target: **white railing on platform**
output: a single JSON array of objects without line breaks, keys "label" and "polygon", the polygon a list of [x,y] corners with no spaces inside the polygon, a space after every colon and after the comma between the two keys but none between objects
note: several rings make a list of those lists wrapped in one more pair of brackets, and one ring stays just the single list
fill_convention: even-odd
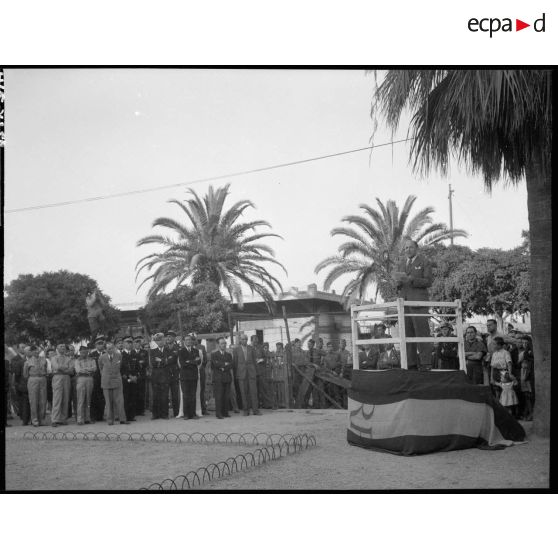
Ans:
[{"label": "white railing on platform", "polygon": [[[407,370],[408,364],[407,343],[437,343],[442,342],[457,343],[460,369],[466,370],[462,316],[461,300],[457,299],[452,302],[426,301],[406,301],[399,297],[395,302],[382,303],[378,304],[355,305],[351,307],[351,325],[353,344],[353,366],[357,369],[359,361],[359,354],[358,347],[363,345],[390,344],[400,344],[401,367]],[[423,317],[427,319],[431,317],[454,317],[457,337],[407,337],[405,329],[405,317]],[[369,322],[385,320],[396,318],[399,329],[399,336],[390,338],[366,339],[358,339],[359,330],[358,323],[365,321]],[[427,313],[421,314],[405,312],[405,307],[444,308],[455,308],[454,314],[433,314]],[[367,312],[380,311],[386,309],[397,310],[397,314],[382,314],[377,317],[359,317],[360,313]]]}]

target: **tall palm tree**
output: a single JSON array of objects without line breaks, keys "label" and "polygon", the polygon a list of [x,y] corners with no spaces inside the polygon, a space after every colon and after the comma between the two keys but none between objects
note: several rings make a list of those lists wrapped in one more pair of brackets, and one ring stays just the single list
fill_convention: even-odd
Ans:
[{"label": "tall palm tree", "polygon": [[335,280],[345,275],[353,276],[343,290],[343,296],[362,299],[370,288],[375,288],[376,295],[380,294],[384,300],[394,299],[396,292],[396,286],[392,277],[393,265],[402,256],[404,240],[410,238],[423,245],[433,245],[452,238],[469,236],[464,230],[458,229],[451,231],[443,223],[434,223],[432,217],[435,208],[426,207],[411,217],[411,212],[417,196],[408,196],[401,211],[394,200],[388,200],[385,205],[376,197],[379,211],[364,203],[359,206],[364,212],[364,216],[356,215],[345,216],[342,220],[353,227],[336,227],[331,232],[332,236],[341,235],[349,239],[339,246],[337,255],[326,258],[315,267],[317,274],[326,268],[330,269],[324,281],[324,289],[329,289]]},{"label": "tall palm tree", "polygon": [[273,295],[281,291],[281,283],[262,266],[272,263],[286,270],[275,258],[273,249],[259,241],[280,235],[258,231],[258,227],[271,227],[267,221],[260,220],[238,222],[247,208],[256,208],[250,200],[240,200],[225,210],[224,206],[230,187],[229,183],[224,187],[215,189],[211,186],[202,200],[192,188],[187,191],[191,197],[183,202],[173,199],[168,202],[178,206],[185,213],[185,221],[179,221],[165,217],[156,218],[152,226],[165,228],[172,236],[156,234],[145,237],[138,241],[138,246],[157,244],[161,249],[141,259],[137,265],[137,278],[144,269],[151,273],[140,284],[139,288],[148,281],[153,281],[147,295],[150,300],[174,283],[178,286],[185,283],[198,284],[208,281],[227,290],[231,299],[242,304],[241,284],[248,286],[252,292],[259,293],[271,310]]},{"label": "tall palm tree", "polygon": [[516,183],[524,177],[527,185],[531,249],[530,269],[532,280],[530,302],[535,359],[535,374],[537,387],[534,428],[538,434],[548,436],[550,431],[551,307],[552,237],[551,198],[552,96],[552,74],[549,70],[389,70],[374,92],[371,111],[373,120],[384,119],[393,131],[397,130],[402,112],[410,110],[411,161],[416,171],[426,173],[433,167],[445,172],[452,155],[464,163],[470,172],[482,175],[488,192],[500,178]]}]

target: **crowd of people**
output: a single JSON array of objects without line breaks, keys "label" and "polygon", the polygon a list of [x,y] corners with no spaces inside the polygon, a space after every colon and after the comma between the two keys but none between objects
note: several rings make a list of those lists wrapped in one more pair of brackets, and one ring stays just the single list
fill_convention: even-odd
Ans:
[{"label": "crowd of people", "polygon": [[35,345],[22,343],[6,348],[6,392],[8,399],[6,410],[20,417],[23,425],[59,427],[73,417],[78,425],[106,421],[108,425],[129,423],[149,412],[152,420],[173,418],[196,419],[209,413],[208,404],[214,401],[215,415],[220,420],[234,413],[261,415],[260,409],[331,406],[333,400],[343,403],[346,398],[337,385],[330,389],[320,380],[312,380],[315,371],[322,367],[339,376],[350,374],[350,354],[344,341],[336,352],[330,342],[324,350],[322,339],[315,347],[312,339],[306,352],[302,350],[300,340],[293,341],[292,360],[297,366],[288,380],[287,353],[290,348],[279,341],[271,352],[269,343],[261,343],[256,335],[248,343],[248,335],[240,335],[239,344],[228,346],[225,338],[218,339],[218,348],[208,355],[205,347],[195,333],[180,337],[174,331],[154,334],[150,340],[141,337],[108,339],[99,334],[93,343],[76,348],[70,343]]},{"label": "crowd of people", "polygon": [[[142,337],[107,339],[100,334],[91,345],[76,347],[68,343],[33,345],[22,343],[6,348],[6,409],[19,416],[23,425],[65,425],[72,416],[78,425],[106,420],[109,425],[117,423],[127,424],[149,411],[152,420],[174,418],[195,419],[209,414],[208,405],[213,402],[215,416],[219,419],[230,417],[231,413],[261,415],[260,409],[347,407],[347,388],[353,368],[353,358],[344,339],[337,342],[309,339],[305,350],[300,339],[295,339],[291,345],[277,342],[272,352],[269,343],[261,343],[257,336],[240,335],[238,344],[228,346],[225,338],[219,338],[217,349],[209,354],[199,338],[194,333],[181,337],[172,331],[157,333],[149,340]],[[496,320],[487,320],[487,334],[481,335],[474,325],[466,325],[464,343],[467,375],[472,383],[490,385],[495,396],[517,418],[532,420],[535,390],[534,379],[534,361],[531,339],[511,328],[505,335],[497,331]],[[400,352],[391,342],[385,323],[374,326],[373,339],[386,339],[386,343],[360,346],[358,368],[362,370],[382,370],[400,368]],[[433,338],[431,353],[431,369],[460,369],[457,342],[438,342]],[[451,324],[443,323],[437,332],[440,337],[455,337]],[[323,372],[329,373],[329,380],[324,380]]]},{"label": "crowd of people", "polygon": [[[534,377],[534,358],[531,338],[515,329],[510,324],[506,334],[498,331],[496,320],[490,318],[487,322],[487,333],[481,334],[474,325],[465,325],[464,337],[465,371],[471,383],[479,385],[489,385],[494,395],[500,402],[515,418],[532,421],[535,392]],[[364,346],[359,355],[359,369],[380,370],[401,367],[400,353],[391,343]],[[428,369],[455,370],[460,369],[457,342],[438,342],[433,338]],[[452,325],[446,322],[441,324],[436,333],[437,337],[455,337]],[[386,332],[386,327],[383,323],[375,325],[372,337],[376,339],[391,338]]]}]

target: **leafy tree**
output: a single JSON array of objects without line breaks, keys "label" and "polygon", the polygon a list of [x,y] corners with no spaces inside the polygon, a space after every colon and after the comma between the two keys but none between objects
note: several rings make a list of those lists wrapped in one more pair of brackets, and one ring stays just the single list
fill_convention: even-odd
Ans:
[{"label": "leafy tree", "polygon": [[375,125],[381,117],[395,133],[403,113],[410,109],[411,160],[416,171],[426,173],[435,168],[446,174],[452,156],[463,162],[469,171],[483,176],[488,191],[501,178],[517,183],[524,178],[527,184],[530,243],[530,268],[532,284],[530,302],[534,347],[537,396],[534,419],[534,429],[539,434],[548,436],[550,431],[551,330],[552,242],[551,160],[552,146],[552,70],[413,70],[389,70],[373,94],[372,115]]},{"label": "leafy tree", "polygon": [[468,236],[464,230],[456,229],[452,232],[443,223],[434,223],[432,217],[434,210],[431,206],[419,211],[411,217],[411,212],[417,196],[408,196],[401,211],[394,200],[389,200],[385,204],[376,198],[379,211],[364,203],[359,206],[364,212],[364,216],[352,214],[341,219],[352,227],[336,227],[331,232],[331,236],[345,236],[348,240],[339,246],[337,255],[326,258],[316,266],[315,273],[330,268],[324,282],[324,289],[328,290],[334,281],[345,275],[353,276],[343,290],[343,296],[363,299],[369,287],[375,287],[376,295],[380,294],[384,300],[393,300],[396,295],[396,285],[391,275],[398,260],[402,255],[405,238],[410,237],[423,246],[436,245],[447,239]]},{"label": "leafy tree", "polygon": [[[88,292],[98,287],[97,282],[87,275],[62,270],[55,272],[46,272],[36,276],[29,274],[21,275],[5,287],[4,308],[4,316],[7,340],[13,343],[20,339],[39,342],[48,339],[52,341],[76,341],[89,338],[90,333],[85,302],[85,297]],[[109,304],[111,298],[101,293],[105,301],[106,333],[113,333],[118,330],[119,318],[119,311]]]},{"label": "leafy tree", "polygon": [[[220,292],[218,287],[211,283],[207,282],[192,287],[186,286],[177,287],[172,293],[155,295],[139,312],[141,321],[147,326],[148,330],[154,333],[158,331],[166,332],[169,328],[180,332],[180,324],[184,333],[194,332],[201,333],[223,332],[228,330],[228,315],[230,303]],[[180,313],[180,322],[177,314]]]},{"label": "leafy tree", "polygon": [[528,291],[524,290],[523,297],[519,294],[518,285],[521,274],[528,274],[529,260],[517,250],[508,251],[484,248],[475,253],[472,258],[466,260],[449,274],[445,282],[444,290],[446,299],[451,300],[458,298],[462,300],[464,314],[469,317],[474,314],[495,316],[500,330],[503,331],[504,321],[507,316],[516,312],[528,312]]},{"label": "leafy tree", "polygon": [[247,209],[256,207],[250,200],[240,200],[225,211],[224,205],[229,192],[230,185],[214,190],[211,186],[202,200],[194,190],[188,189],[191,198],[183,202],[174,199],[169,202],[181,208],[185,215],[184,223],[170,218],[160,217],[154,221],[153,227],[162,227],[175,236],[152,235],[145,237],[138,242],[138,246],[154,244],[160,245],[162,249],[143,258],[137,263],[138,275],[145,270],[152,273],[141,282],[140,287],[148,281],[153,281],[148,293],[148,299],[163,291],[175,281],[177,286],[188,283],[194,285],[208,281],[227,290],[231,299],[242,303],[241,283],[247,285],[253,293],[259,293],[271,309],[273,295],[282,290],[280,282],[262,266],[271,263],[285,269],[274,257],[274,251],[260,240],[271,237],[280,237],[276,234],[256,231],[260,227],[271,227],[267,221],[257,220],[242,223],[238,221]]}]

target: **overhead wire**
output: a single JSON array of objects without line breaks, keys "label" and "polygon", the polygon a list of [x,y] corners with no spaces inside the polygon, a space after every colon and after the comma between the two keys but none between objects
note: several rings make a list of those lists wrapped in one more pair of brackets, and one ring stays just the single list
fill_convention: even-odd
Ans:
[{"label": "overhead wire", "polygon": [[211,181],[253,174],[286,167],[303,164],[325,159],[342,156],[354,153],[371,150],[381,147],[407,142],[415,138],[407,138],[405,139],[392,141],[380,144],[333,153],[320,156],[273,165],[242,171],[208,177],[171,184],[104,195],[78,199],[10,209],[5,209],[3,213],[18,213],[27,211],[38,210],[56,207],[99,201],[121,197],[136,195],[163,190],[193,185]]}]

